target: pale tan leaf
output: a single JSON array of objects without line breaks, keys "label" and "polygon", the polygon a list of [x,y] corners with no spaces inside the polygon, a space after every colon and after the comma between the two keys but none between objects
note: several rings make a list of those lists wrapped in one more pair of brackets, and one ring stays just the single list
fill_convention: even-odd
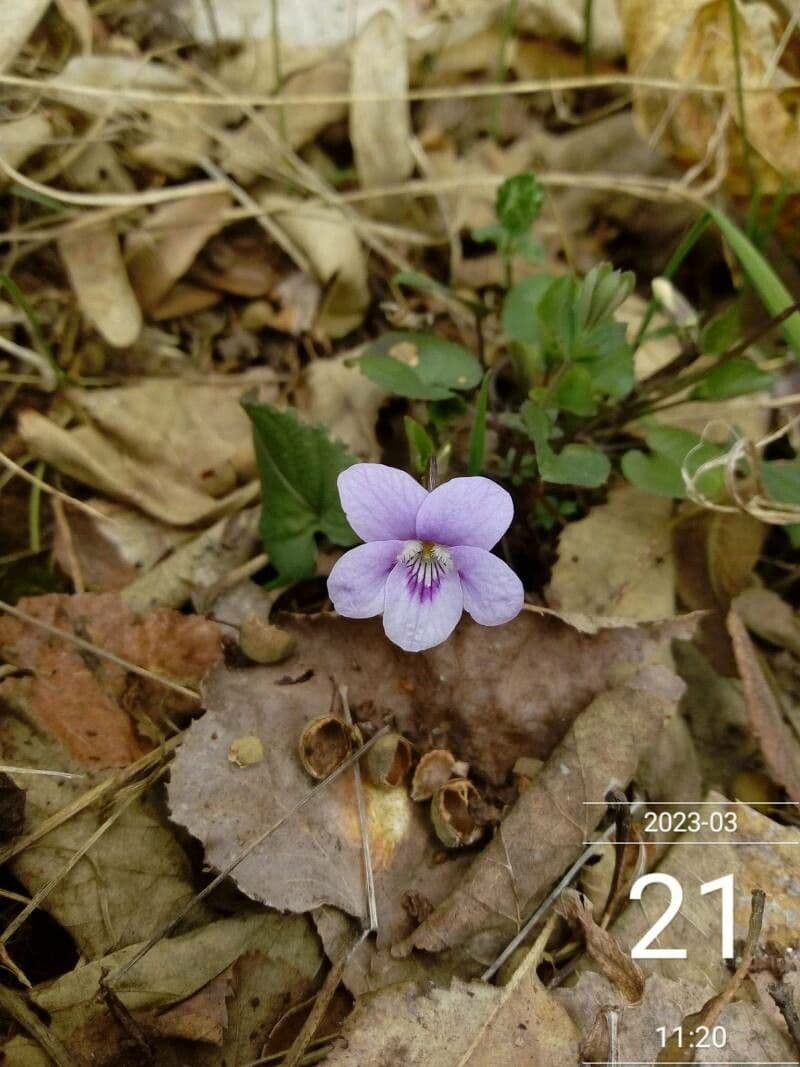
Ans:
[{"label": "pale tan leaf", "polygon": [[[396,15],[387,9],[373,15],[360,32],[353,48],[351,81],[350,134],[359,181],[366,188],[402,181],[410,174],[414,166],[411,144],[410,106],[406,96],[409,79],[405,29]],[[368,99],[376,94],[384,94],[390,99]]]},{"label": "pale tan leaf", "polygon": [[611,491],[607,503],[593,508],[586,518],[565,527],[559,539],[559,557],[553,570],[548,593],[548,601],[558,610],[641,620],[666,618],[675,611],[675,566],[671,545],[671,502],[630,486],[621,486]]},{"label": "pale tan leaf", "polygon": [[65,234],[58,241],[59,250],[81,309],[111,346],[127,347],[136,341],[142,326],[141,310],[130,283],[114,228],[108,222],[98,224]]},{"label": "pale tan leaf", "polygon": [[0,15],[0,71],[4,70],[12,63],[49,6],[50,0],[15,0],[14,4],[5,4]]}]

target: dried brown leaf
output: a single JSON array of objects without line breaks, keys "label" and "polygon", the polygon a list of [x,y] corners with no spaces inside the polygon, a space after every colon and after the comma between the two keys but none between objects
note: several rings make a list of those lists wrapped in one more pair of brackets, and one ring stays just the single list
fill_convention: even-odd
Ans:
[{"label": "dried brown leaf", "polygon": [[641,1000],[644,992],[645,980],[642,970],[621,947],[615,936],[599,926],[594,918],[591,902],[573,889],[565,889],[555,909],[573,926],[582,930],[588,955],[595,961],[606,978],[610,980],[627,1003],[635,1003]]},{"label": "dried brown leaf", "polygon": [[509,941],[558,877],[578,855],[605,811],[602,802],[611,786],[625,785],[633,778],[641,758],[653,744],[683,689],[678,679],[665,668],[651,666],[626,683],[599,694],[580,715],[528,789],[521,794],[492,841],[476,859],[456,889],[396,951],[406,953],[416,948],[435,953],[456,946],[482,962],[491,963],[505,942]]},{"label": "dried brown leaf", "polygon": [[728,616],[727,622],[742,683],[750,726],[760,745],[767,768],[774,780],[784,787],[792,800],[800,801],[800,742],[792,727],[785,719],[779,695],[765,673],[757,651],[738,613],[733,609]]}]

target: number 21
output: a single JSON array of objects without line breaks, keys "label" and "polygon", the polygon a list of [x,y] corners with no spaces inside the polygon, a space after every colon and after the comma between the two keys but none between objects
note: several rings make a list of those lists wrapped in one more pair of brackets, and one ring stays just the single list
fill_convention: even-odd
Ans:
[{"label": "number 21", "polygon": [[[686,948],[649,948],[650,944],[666,929],[680,911],[683,898],[683,890],[679,881],[671,875],[655,872],[639,877],[630,890],[630,900],[641,900],[645,889],[651,884],[662,884],[669,890],[670,898],[667,908],[632,949],[631,956],[635,959],[684,959],[688,956]],[[728,874],[700,885],[700,892],[703,896],[720,890],[722,903],[722,918],[721,925],[723,958],[728,959],[734,957],[734,874]]]}]

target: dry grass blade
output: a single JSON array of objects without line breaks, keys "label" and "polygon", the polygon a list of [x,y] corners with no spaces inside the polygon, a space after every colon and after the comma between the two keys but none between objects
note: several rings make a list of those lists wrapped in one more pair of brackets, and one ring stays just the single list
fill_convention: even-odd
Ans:
[{"label": "dry grass blade", "polygon": [[7,469],[58,500],[75,508],[94,518],[104,522],[115,521],[112,517],[106,515],[89,505],[67,494],[27,471],[4,453],[0,452],[0,461]]},{"label": "dry grass blade", "polygon": [[[377,932],[378,926],[378,918],[373,865],[371,855],[371,851],[366,803],[360,766],[357,762],[354,766],[354,779],[356,799],[362,840],[363,857],[367,902],[367,916],[368,924],[365,929],[365,933]],[[344,713],[345,719],[352,730],[354,724],[347,694],[347,687],[340,685],[338,690]]]},{"label": "dry grass blade", "polygon": [[[348,105],[356,99],[362,102],[386,102],[399,99],[413,102],[446,99],[481,99],[512,95],[525,96],[543,93],[556,94],[584,89],[623,88],[639,88],[686,94],[691,93],[724,96],[736,90],[736,85],[694,80],[680,81],[674,79],[613,73],[610,74],[531,79],[508,82],[412,89],[404,93],[366,93],[355,96],[351,92],[290,95],[225,93],[217,99],[198,92],[171,92],[131,87],[108,87],[85,84],[65,83],[56,78],[44,79],[0,73],[0,84],[35,91],[41,95],[62,98],[67,95],[120,100],[149,104],[165,102],[190,106],[205,106],[282,109],[291,106],[318,106],[337,103]],[[757,82],[742,84],[743,93],[757,95],[774,93],[774,87]],[[787,78],[780,88],[787,93],[800,87],[800,80]]]},{"label": "dry grass blade", "polygon": [[0,348],[23,362],[35,367],[39,373],[39,380],[43,389],[48,392],[56,391],[58,384],[58,380],[54,369],[47,359],[34,350],[24,346],[4,337],[0,336]]},{"label": "dry grass blade", "polygon": [[64,772],[58,771],[34,768],[30,768],[8,765],[0,765],[0,773],[10,773],[49,776],[65,779],[81,779],[86,776],[81,773]]},{"label": "dry grass blade", "polygon": [[199,695],[196,691],[122,658],[76,635],[50,625],[20,609],[0,600],[0,610],[32,626],[61,639],[97,656],[105,659],[133,673],[158,683],[193,700],[199,700]]},{"label": "dry grass blade", "polygon": [[347,770],[355,764],[389,729],[388,725],[378,730],[373,736],[270,826],[248,843],[227,866],[223,869],[164,926],[152,937],[148,940],[136,954],[108,978],[108,985],[114,985],[160,941],[171,933],[191,910],[204,899],[270,836],[342,775]]}]

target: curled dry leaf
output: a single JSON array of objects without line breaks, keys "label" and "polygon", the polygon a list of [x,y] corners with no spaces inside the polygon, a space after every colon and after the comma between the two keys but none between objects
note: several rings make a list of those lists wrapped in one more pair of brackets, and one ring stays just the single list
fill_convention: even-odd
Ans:
[{"label": "curled dry leaf", "polygon": [[768,676],[757,651],[738,613],[733,609],[728,616],[727,623],[733,644],[734,654],[743,686],[745,705],[751,730],[758,740],[767,768],[775,781],[783,786],[791,800],[800,801],[800,743],[794,726],[786,721],[781,697],[775,684]]},{"label": "curled dry leaf", "polygon": [[565,889],[560,898],[556,910],[574,927],[580,928],[585,939],[586,951],[607,978],[611,981],[626,1003],[638,1003],[642,998],[645,987],[645,978],[641,969],[621,947],[616,938],[595,921],[591,902],[573,889]]},{"label": "curled dry leaf", "polygon": [[[21,413],[18,430],[30,451],[65,473],[170,525],[188,526],[211,521],[250,502],[256,495],[255,483],[243,485],[255,476],[255,465],[249,421],[239,402],[243,391],[257,383],[245,376],[222,386],[151,379],[131,386],[98,390],[70,390],[70,400],[88,420],[73,430],[66,430],[31,409]],[[262,379],[261,400],[275,400],[275,387]]]},{"label": "curled dry leaf", "polygon": [[[228,864],[246,844],[286,814],[315,785],[302,766],[296,748],[301,733],[331,704],[331,680],[321,671],[308,678],[291,663],[291,673],[280,667],[214,671],[204,689],[205,715],[190,727],[173,765],[168,791],[171,816],[204,843],[206,862],[220,869]],[[347,772],[269,837],[265,843],[238,866],[231,876],[244,893],[277,909],[303,912],[330,903],[354,916],[363,916],[366,907],[360,827],[352,772]],[[437,903],[455,883],[464,865],[459,859],[439,863],[441,848],[433,835],[427,813],[409,799],[405,790],[378,788],[364,784],[379,914],[378,944],[387,944],[410,931],[413,923],[403,906],[403,893],[412,889]],[[263,761],[242,774],[226,758],[232,741],[248,733],[268,738]]]},{"label": "curled dry leaf", "polygon": [[401,787],[413,763],[413,748],[407,740],[397,733],[389,733],[378,740],[366,755],[365,762],[368,776],[373,785],[389,788]]},{"label": "curled dry leaf", "polygon": [[[769,887],[762,931],[762,943],[773,943],[777,952],[796,944],[800,831],[777,823],[744,804],[726,804],[722,796],[711,793],[704,798],[712,803],[702,809],[704,821],[713,812],[735,811],[737,828],[713,834],[714,847],[700,847],[695,842],[709,839],[708,830],[684,834],[673,844],[660,864],[659,871],[677,878],[684,890],[683,905],[668,927],[653,942],[653,947],[682,947],[688,949],[687,959],[655,959],[639,960],[646,974],[713,985],[710,993],[720,992],[727,984],[731,975],[721,955],[722,922],[718,896],[700,894],[700,885],[732,873],[734,888],[734,942],[745,939],[751,914],[751,895],[754,889]],[[631,902],[611,929],[627,952],[643,937],[668,904],[665,886],[653,885],[647,888],[641,902]]]},{"label": "curled dry leaf", "polygon": [[[0,156],[14,168],[18,168],[28,156],[39,149],[52,136],[52,127],[48,118],[40,112],[34,111],[21,118],[0,123]],[[6,182],[5,174],[0,174],[0,186]]]},{"label": "curled dry leaf", "polygon": [[641,620],[664,619],[675,612],[675,565],[671,544],[671,502],[630,486],[621,486],[611,492],[605,504],[592,508],[587,517],[565,527],[559,539],[559,552],[548,591],[548,601],[558,610]]},{"label": "curled dry leaf", "polygon": [[[77,763],[90,768],[106,768],[126,765],[147,750],[135,731],[135,719],[145,716],[159,717],[187,711],[187,698],[162,686],[158,681],[130,675],[125,668],[95,656],[10,616],[0,616],[0,654],[30,673],[5,679],[0,685],[0,697],[56,739]],[[128,610],[116,594],[50,595],[20,600],[20,607],[43,622],[89,641],[121,658],[189,687],[197,686],[203,676],[222,657],[217,625],[199,616],[184,616],[168,609],[158,609],[140,618]]]},{"label": "curled dry leaf", "polygon": [[130,283],[115,230],[109,222],[99,223],[66,233],[59,238],[58,247],[78,302],[83,312],[111,346],[127,347],[135,342],[142,328],[142,316],[140,307]]},{"label": "curled dry leaf", "polygon": [[342,337],[360,324],[369,302],[365,254],[352,223],[341,211],[316,204],[293,201],[270,194],[261,198],[261,207],[275,216],[276,221],[308,257],[315,274],[325,288],[315,325],[316,330],[333,338]]},{"label": "curled dry leaf", "polygon": [[762,639],[772,644],[785,649],[800,657],[800,616],[777,593],[757,586],[743,592],[735,599],[734,608],[746,627]]},{"label": "curled dry leaf", "polygon": [[222,228],[224,212],[231,204],[231,197],[225,193],[212,193],[164,204],[154,209],[143,226],[131,232],[126,243],[126,256],[132,284],[142,308],[147,312],[155,312],[175,284],[188,270],[207,241]]},{"label": "curled dry leaf", "polygon": [[513,936],[559,876],[578,855],[605,812],[602,803],[609,789],[626,785],[634,776],[639,763],[656,738],[682,692],[681,682],[664,667],[650,667],[627,682],[598,695],[579,716],[528,789],[522,792],[492,841],[478,856],[455,890],[396,951],[405,954],[417,948],[434,953],[455,947],[488,965]]},{"label": "curled dry leaf", "polygon": [[[376,12],[362,29],[353,47],[351,80],[350,133],[356,168],[361,185],[366,188],[400,182],[410,175],[414,166],[411,144],[412,133],[409,102],[407,98],[409,79],[405,26],[396,13],[389,9]],[[387,99],[369,99],[377,94],[385,94]]]},{"label": "curled dry leaf", "polygon": [[14,60],[41,18],[49,6],[50,0],[20,0],[3,11],[3,32],[0,41],[0,71],[5,70]]}]

